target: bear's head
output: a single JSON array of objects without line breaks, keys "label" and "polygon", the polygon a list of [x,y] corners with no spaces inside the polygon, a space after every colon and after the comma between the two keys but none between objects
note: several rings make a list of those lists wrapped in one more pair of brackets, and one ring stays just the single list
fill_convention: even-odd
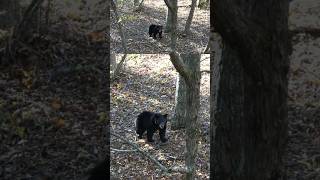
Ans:
[{"label": "bear's head", "polygon": [[156,113],[154,117],[154,123],[159,126],[160,129],[163,129],[165,126],[167,122],[167,118],[168,114],[165,114],[163,115],[159,113]]}]

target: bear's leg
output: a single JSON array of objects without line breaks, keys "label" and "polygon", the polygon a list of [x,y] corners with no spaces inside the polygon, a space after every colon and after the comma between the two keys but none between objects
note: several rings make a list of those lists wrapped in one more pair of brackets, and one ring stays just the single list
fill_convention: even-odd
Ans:
[{"label": "bear's leg", "polygon": [[147,138],[148,142],[154,142],[153,138],[154,130],[152,130],[148,129],[147,132]]},{"label": "bear's leg", "polygon": [[160,30],[159,35],[160,40],[162,37],[162,32]]},{"label": "bear's leg", "polygon": [[153,32],[153,38],[156,39],[157,32]]},{"label": "bear's leg", "polygon": [[165,136],[166,130],[166,126],[164,129],[160,129],[159,132],[159,134],[161,142],[166,142],[167,140],[167,138]]},{"label": "bear's leg", "polygon": [[138,139],[142,139],[142,136],[145,131],[146,130],[141,128],[136,131],[137,135],[138,133]]},{"label": "bear's leg", "polygon": [[152,34],[154,30],[152,29],[154,29],[154,25],[150,25],[149,28],[149,37],[152,37]]}]

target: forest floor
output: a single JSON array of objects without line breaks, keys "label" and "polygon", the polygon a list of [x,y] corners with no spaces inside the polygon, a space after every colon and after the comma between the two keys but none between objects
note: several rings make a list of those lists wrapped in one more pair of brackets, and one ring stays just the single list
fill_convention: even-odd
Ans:
[{"label": "forest floor", "polygon": [[[155,40],[149,37],[148,31],[151,24],[156,24],[165,26],[166,22],[166,13],[167,9],[163,0],[158,1],[150,0],[145,0],[144,5],[142,10],[138,12],[134,11],[133,5],[126,1],[124,5],[118,7],[119,15],[122,15],[123,30],[127,40],[127,49],[128,53],[142,53],[146,54],[151,53],[164,53],[169,52],[170,42],[170,37],[168,33],[164,33],[162,40]],[[177,51],[182,54],[194,52],[203,52],[209,39],[210,22],[209,24],[210,14],[209,9],[203,10],[196,8],[191,27],[191,34],[186,37],[182,36],[186,20],[189,14],[191,1],[181,0],[178,3],[178,23],[177,30],[178,28]],[[124,53],[121,43],[121,38],[118,30],[113,11],[111,9],[111,28],[110,32],[111,40],[111,53]]]},{"label": "forest floor", "polygon": [[[146,54],[144,55],[131,55],[117,81],[111,85],[111,109],[110,113],[111,123],[111,132],[119,134],[128,140],[136,144],[142,149],[152,155],[167,167],[176,166],[184,166],[185,139],[186,137],[184,130],[171,130],[170,118],[174,115],[175,93],[175,84],[177,72],[171,63],[168,55],[160,54]],[[111,136],[111,174],[115,177],[121,179],[183,179],[181,173],[174,173],[167,175],[161,173],[158,166],[138,152],[120,152],[114,149],[130,150],[134,149],[122,141],[115,137]],[[199,119],[201,130],[198,151],[198,155],[196,160],[197,166],[197,170],[196,175],[197,179],[209,179],[209,153],[210,149],[209,130],[210,126],[209,119],[209,97],[210,77],[208,73],[202,73],[201,84],[201,93]],[[158,134],[154,134],[155,143],[148,143],[144,140],[137,141],[135,129],[135,121],[138,115],[145,110],[169,114],[168,131],[167,135],[170,140],[164,144],[160,142]],[[202,55],[201,70],[209,70],[209,55]]]},{"label": "forest floor", "polygon": [[[99,93],[104,70],[103,57],[105,49],[105,31],[98,32],[97,30],[106,28],[105,19],[106,5],[95,0],[84,5],[77,1],[54,1],[52,13],[50,17],[51,23],[48,33],[39,34],[35,31],[24,42],[23,46],[19,46],[14,62],[0,67],[0,165],[0,180],[7,180],[23,179],[28,180],[63,180],[67,179],[76,180],[83,178],[94,165],[105,157],[108,149],[106,142],[106,121],[105,104],[105,99]],[[95,38],[90,39],[89,35],[100,37],[100,32],[102,39]],[[0,57],[0,62],[5,60]]]},{"label": "forest floor", "polygon": [[[293,51],[290,58],[291,62],[289,76],[289,109],[288,113],[289,127],[289,140],[287,150],[288,155],[286,159],[288,178],[288,180],[316,180],[320,179],[320,33],[297,33],[292,37]],[[290,6],[289,27],[291,30],[298,29],[316,29],[320,32],[320,1],[314,0],[293,0]]]}]

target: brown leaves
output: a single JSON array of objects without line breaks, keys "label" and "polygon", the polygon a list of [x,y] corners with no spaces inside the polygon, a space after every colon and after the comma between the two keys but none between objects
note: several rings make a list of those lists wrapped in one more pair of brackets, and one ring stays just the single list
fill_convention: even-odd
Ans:
[{"label": "brown leaves", "polygon": [[21,82],[26,88],[31,89],[34,84],[35,80],[35,70],[25,70],[21,69],[22,73],[22,77]]},{"label": "brown leaves", "polygon": [[66,125],[65,120],[62,118],[58,118],[54,120],[53,123],[54,127],[58,129],[64,128]]},{"label": "brown leaves", "polygon": [[51,103],[51,107],[55,110],[59,110],[62,106],[61,100],[58,98],[54,98]]},{"label": "brown leaves", "polygon": [[94,43],[99,42],[104,42],[105,40],[105,32],[103,31],[98,31],[100,32],[95,31],[93,32],[91,32],[87,34],[87,37],[89,41]]}]

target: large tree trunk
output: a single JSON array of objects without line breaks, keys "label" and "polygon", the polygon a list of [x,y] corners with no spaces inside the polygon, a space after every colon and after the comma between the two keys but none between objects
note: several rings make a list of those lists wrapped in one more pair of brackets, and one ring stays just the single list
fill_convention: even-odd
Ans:
[{"label": "large tree trunk", "polygon": [[20,5],[18,0],[1,0],[0,3],[0,29],[6,29],[11,27],[16,24],[20,20],[20,16],[21,10]]},{"label": "large tree trunk", "polygon": [[287,75],[289,66],[288,15],[288,0],[271,0],[267,1],[253,0],[214,0],[212,3],[215,9],[213,21],[215,29],[222,35],[224,45],[222,55],[219,84],[218,84],[216,108],[214,112],[216,131],[212,153],[214,172],[212,176],[214,180],[278,180],[285,179],[283,161],[282,163],[287,136]]}]

